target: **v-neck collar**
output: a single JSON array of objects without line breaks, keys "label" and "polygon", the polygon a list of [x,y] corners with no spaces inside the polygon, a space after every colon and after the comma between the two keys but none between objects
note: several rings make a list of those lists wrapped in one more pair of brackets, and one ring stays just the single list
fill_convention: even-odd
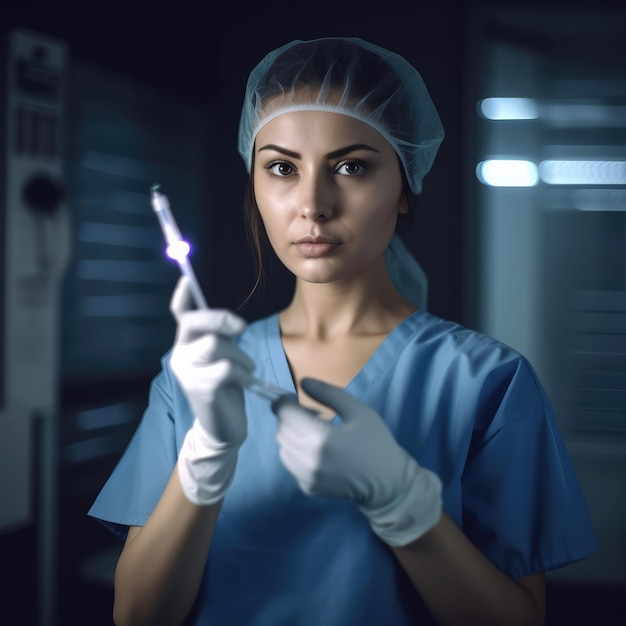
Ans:
[{"label": "v-neck collar", "polygon": [[[345,388],[355,397],[362,397],[387,368],[392,363],[396,361],[400,350],[405,346],[410,336],[431,318],[429,313],[419,309],[406,318],[395,327],[380,344],[363,366],[352,379]],[[277,313],[267,319],[267,334],[268,350],[277,380],[277,384],[281,387],[296,393],[295,387],[282,341],[279,318]]]}]

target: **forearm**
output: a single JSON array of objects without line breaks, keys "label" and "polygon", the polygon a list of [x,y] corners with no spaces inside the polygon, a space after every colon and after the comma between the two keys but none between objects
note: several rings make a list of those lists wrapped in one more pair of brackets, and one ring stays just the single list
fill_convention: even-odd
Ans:
[{"label": "forearm", "polygon": [[119,626],[148,624],[152,626],[181,623],[190,610],[196,597],[205,567],[212,536],[222,503],[200,507],[190,502],[183,492],[176,467],[157,506],[143,528],[128,538],[118,562],[115,577],[114,621]]},{"label": "forearm", "polygon": [[468,540],[447,515],[443,514],[438,524],[422,537],[409,545],[392,549],[433,615],[442,625],[451,626],[458,625],[469,626],[473,624],[505,626],[540,625],[544,623],[544,604],[543,575],[530,577],[520,582],[509,577],[495,566]]}]

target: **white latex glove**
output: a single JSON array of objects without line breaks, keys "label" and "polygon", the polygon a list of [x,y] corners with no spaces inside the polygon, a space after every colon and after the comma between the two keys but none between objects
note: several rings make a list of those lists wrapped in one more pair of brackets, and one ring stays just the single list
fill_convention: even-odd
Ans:
[{"label": "white latex glove", "polygon": [[332,424],[321,419],[286,397],[275,402],[272,407],[279,420],[277,435],[280,458],[306,494],[311,495],[353,499],[367,517],[373,530],[383,541],[392,546],[406,545],[421,536],[437,523],[441,514],[441,481],[435,473],[420,466],[396,441],[378,414],[371,408],[340,388],[310,378],[302,380],[302,387],[313,398],[335,410],[342,419],[342,424]]},{"label": "white latex glove", "polygon": [[236,465],[238,450],[248,434],[243,389],[254,368],[252,360],[234,344],[233,338],[245,329],[246,321],[226,310],[190,310],[191,299],[187,278],[181,277],[172,296],[170,308],[178,324],[175,343],[171,355],[170,366],[186,395],[195,419],[184,440],[178,459],[179,477],[187,497],[196,504],[211,504],[221,499],[232,481]]}]

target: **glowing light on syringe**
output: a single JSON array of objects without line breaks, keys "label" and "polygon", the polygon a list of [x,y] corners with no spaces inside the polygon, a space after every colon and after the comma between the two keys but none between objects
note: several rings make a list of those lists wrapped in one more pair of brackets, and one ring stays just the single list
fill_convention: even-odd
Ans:
[{"label": "glowing light on syringe", "polygon": [[183,240],[179,240],[168,245],[166,249],[166,254],[172,259],[179,262],[186,258],[190,252],[190,246],[187,242]]}]

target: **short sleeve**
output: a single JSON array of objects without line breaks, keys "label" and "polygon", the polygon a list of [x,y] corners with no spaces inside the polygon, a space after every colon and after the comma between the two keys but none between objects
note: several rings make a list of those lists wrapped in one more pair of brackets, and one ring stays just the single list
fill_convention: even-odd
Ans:
[{"label": "short sleeve", "polygon": [[88,512],[89,516],[96,518],[120,537],[125,538],[129,526],[143,526],[159,500],[175,466],[181,439],[191,424],[191,416],[183,394],[169,367],[169,354],[162,359],[162,369],[151,383],[148,404],[137,429],[118,463]]},{"label": "short sleeve", "polygon": [[501,569],[516,579],[536,572],[553,569],[583,558],[597,550],[596,538],[587,506],[550,404],[542,387],[530,365],[521,358],[507,376],[507,385],[503,387],[501,380],[493,386],[492,398],[485,402],[494,404],[494,394],[499,396],[496,412],[488,425],[479,431],[471,446],[462,481],[464,532],[477,547]]}]

